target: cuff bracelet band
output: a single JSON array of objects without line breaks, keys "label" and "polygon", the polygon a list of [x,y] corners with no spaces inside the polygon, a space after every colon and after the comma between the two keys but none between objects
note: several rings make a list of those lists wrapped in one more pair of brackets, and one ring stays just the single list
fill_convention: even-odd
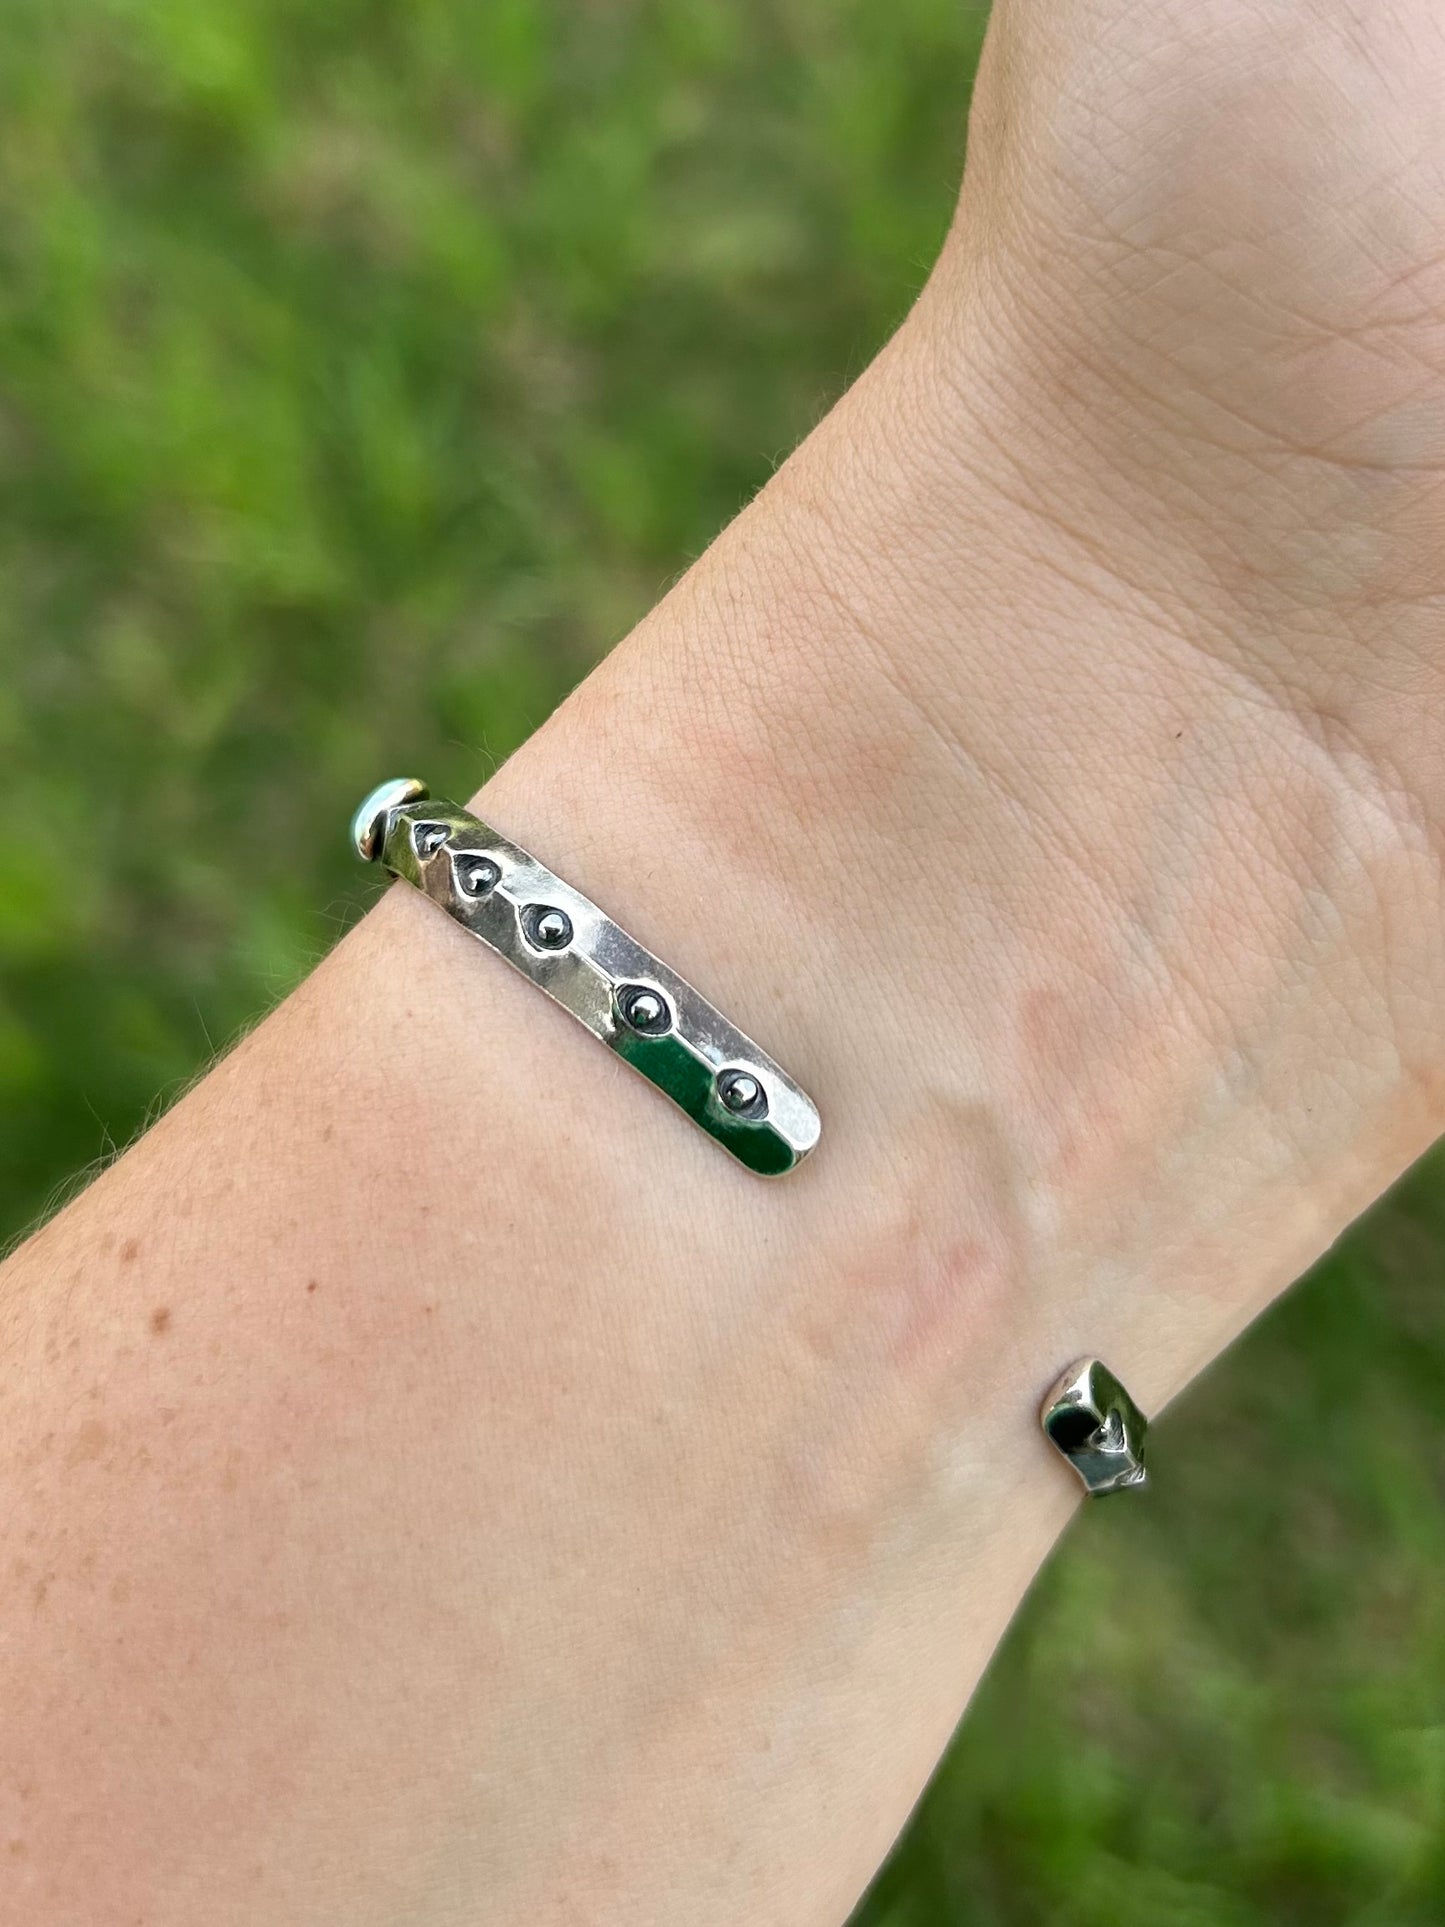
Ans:
[{"label": "cuff bracelet band", "polygon": [[820,1118],[812,1101],[782,1069],[686,982],[607,917],[596,905],[486,823],[453,803],[433,799],[415,779],[395,779],[372,791],[356,812],[351,829],[356,852],[417,888],[581,1022],[590,1032],[650,1081],[747,1168],[764,1175],[778,1175],[795,1167],[818,1142]]}]

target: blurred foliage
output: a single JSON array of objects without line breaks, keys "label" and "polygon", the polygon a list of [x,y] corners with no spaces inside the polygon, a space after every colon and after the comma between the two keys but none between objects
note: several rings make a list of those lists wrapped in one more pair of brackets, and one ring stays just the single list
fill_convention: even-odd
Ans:
[{"label": "blurred foliage", "polygon": [[[887,334],[924,276],[950,212],[982,11],[956,0],[484,0],[0,0],[0,731],[11,803],[0,855],[0,1224],[13,1233],[305,971],[367,894],[343,847],[345,810],[378,774],[413,765],[460,791],[527,732],[733,512]],[[860,1913],[866,1927],[1253,1927],[1273,1922],[1398,1927],[1445,1920],[1445,1443],[1444,1186],[1427,1170],[1381,1210],[1160,1429],[1155,1500],[1091,1510],[1035,1593],[908,1836]]]}]

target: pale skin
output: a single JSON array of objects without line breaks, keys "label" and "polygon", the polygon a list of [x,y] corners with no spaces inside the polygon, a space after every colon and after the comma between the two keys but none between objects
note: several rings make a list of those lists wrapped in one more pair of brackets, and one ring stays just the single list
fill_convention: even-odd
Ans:
[{"label": "pale skin", "polygon": [[295,995],[6,1267],[0,1285],[0,1916],[46,1927],[390,1926],[839,1927],[898,1830],[1076,1492],[1036,1433],[1038,1395],[1075,1355],[1102,1354],[1149,1409],[1161,1407],[1445,1127],[1445,711],[1445,15],[1429,0],[1000,0],[977,96],[959,221],[901,333],[762,494],[570,703],[484,789],[481,811],[607,907],[793,1069],[825,1114],[819,1154],[773,1185],[745,1174],[557,1011],[413,896],[394,890]]}]

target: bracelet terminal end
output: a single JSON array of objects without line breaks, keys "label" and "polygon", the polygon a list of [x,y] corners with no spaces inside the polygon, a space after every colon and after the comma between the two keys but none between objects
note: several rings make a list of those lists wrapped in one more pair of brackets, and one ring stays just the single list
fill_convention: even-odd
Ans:
[{"label": "bracelet terminal end", "polygon": [[1121,1382],[1098,1359],[1088,1358],[1077,1361],[1057,1380],[1044,1401],[1039,1420],[1046,1437],[1071,1467],[1092,1496],[1144,1486],[1147,1478],[1143,1458],[1147,1421]]},{"label": "bracelet terminal end", "polygon": [[374,862],[380,860],[390,811],[412,802],[425,800],[430,796],[427,786],[418,779],[408,777],[387,780],[368,793],[351,819],[351,837],[354,850],[363,861]]}]

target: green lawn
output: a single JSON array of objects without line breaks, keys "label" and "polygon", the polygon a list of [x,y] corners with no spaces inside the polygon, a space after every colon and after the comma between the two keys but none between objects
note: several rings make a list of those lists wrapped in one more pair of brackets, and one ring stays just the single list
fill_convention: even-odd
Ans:
[{"label": "green lawn", "polygon": [[[304,972],[368,894],[343,845],[346,810],[377,776],[408,767],[465,794],[483,756],[503,756],[710,538],[885,336],[920,283],[949,216],[981,12],[957,0],[481,0],[0,0],[0,710],[9,832],[0,840],[0,1229],[17,1231]],[[1026,1610],[910,1834],[858,1917],[872,1927],[1436,1926],[1445,1916],[1445,1186],[1422,1171],[1159,1428],[1153,1497],[1088,1513]]]}]

